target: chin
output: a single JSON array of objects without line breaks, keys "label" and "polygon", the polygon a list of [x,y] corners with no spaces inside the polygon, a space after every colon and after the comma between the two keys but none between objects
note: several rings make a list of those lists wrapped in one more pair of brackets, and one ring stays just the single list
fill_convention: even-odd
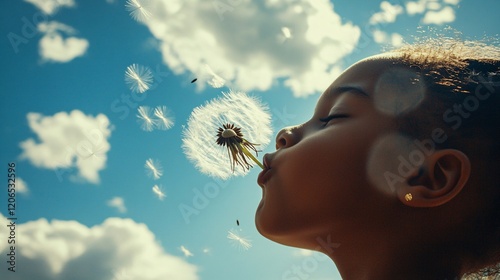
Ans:
[{"label": "chin", "polygon": [[258,207],[256,211],[255,218],[255,224],[258,231],[261,235],[271,240],[276,241],[275,238],[281,236],[285,234],[281,224],[282,223],[278,223],[276,218],[273,219],[270,215],[266,214],[266,212],[263,206],[263,203],[261,202]]},{"label": "chin", "polygon": [[257,229],[261,235],[270,240],[279,244],[287,246],[305,249],[311,250],[315,250],[315,248],[311,247],[309,243],[305,240],[301,239],[297,233],[287,232],[274,228],[270,228],[265,226],[265,224],[260,224],[256,220],[256,225]]},{"label": "chin", "polygon": [[265,211],[262,211],[262,205],[259,205],[256,212],[255,219],[255,224],[258,231],[261,235],[272,241],[285,245],[290,246],[297,247],[297,232],[296,228],[297,224],[292,221],[288,222],[284,219],[279,218],[275,217],[271,217],[271,215],[266,215]]}]

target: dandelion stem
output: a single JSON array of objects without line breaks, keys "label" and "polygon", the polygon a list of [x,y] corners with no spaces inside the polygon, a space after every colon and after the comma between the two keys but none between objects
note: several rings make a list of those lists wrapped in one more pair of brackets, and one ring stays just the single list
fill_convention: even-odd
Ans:
[{"label": "dandelion stem", "polygon": [[242,149],[242,150],[246,156],[247,156],[254,161],[257,165],[263,169],[264,169],[264,166],[260,162],[251,152],[247,150],[245,146],[241,145],[241,143],[238,143],[238,144]]}]

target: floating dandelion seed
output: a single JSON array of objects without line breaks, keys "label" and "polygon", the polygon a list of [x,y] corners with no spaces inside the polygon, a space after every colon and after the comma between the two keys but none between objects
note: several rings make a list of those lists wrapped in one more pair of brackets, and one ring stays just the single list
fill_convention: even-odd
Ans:
[{"label": "floating dandelion seed", "polygon": [[157,185],[154,185],[152,188],[153,193],[161,200],[163,200],[166,196],[166,195],[163,191],[161,187]]},{"label": "floating dandelion seed", "polygon": [[[272,133],[271,126],[271,118],[268,107],[255,98],[249,96],[242,92],[237,92],[231,91],[194,109],[191,114],[188,120],[187,125],[183,130],[183,141],[182,148],[188,159],[190,159],[201,172],[210,176],[226,179],[233,175],[237,176],[246,174],[249,170],[245,168],[239,168],[233,169],[233,162],[230,162],[226,156],[228,148],[218,145],[216,139],[215,134],[220,125],[230,123],[242,130],[248,143],[260,143],[259,148],[264,148],[270,141],[270,137]],[[224,134],[232,133],[228,131]],[[233,132],[237,135],[236,131]]]},{"label": "floating dandelion seed", "polygon": [[135,64],[131,64],[133,65],[128,66],[125,74],[125,81],[129,86],[131,91],[135,93],[143,93],[149,89],[152,83],[153,79],[153,75],[151,70],[147,67],[141,65]]},{"label": "floating dandelion seed", "polygon": [[170,129],[174,124],[173,118],[169,117],[168,116],[168,110],[166,106],[157,106],[154,111],[154,115],[158,118],[156,124],[159,129],[164,130]]},{"label": "floating dandelion seed", "polygon": [[206,71],[207,71],[210,76],[207,82],[210,85],[214,88],[219,88],[224,86],[225,82],[225,80],[214,72],[209,65],[205,64]]},{"label": "floating dandelion seed", "polygon": [[141,129],[145,130],[146,131],[152,131],[157,124],[158,126],[158,120],[151,117],[151,108],[147,106],[139,106],[138,109],[138,113],[140,113],[136,116],[138,117],[138,121],[141,125]]},{"label": "floating dandelion seed", "polygon": [[239,235],[237,231],[233,229],[232,229],[228,231],[227,239],[228,238],[232,245],[241,249],[247,250],[252,247],[251,241],[245,237]]},{"label": "floating dandelion seed", "polygon": [[147,0],[127,0],[126,5],[125,3],[126,10],[130,12],[131,17],[135,20],[139,22],[144,22],[151,17],[151,13],[147,10],[146,6]]},{"label": "floating dandelion seed", "polygon": [[239,226],[240,225],[239,220],[236,220],[237,225]]},{"label": "floating dandelion seed", "polygon": [[195,78],[190,82],[193,83],[197,81],[197,78]]},{"label": "floating dandelion seed", "polygon": [[150,158],[150,159],[147,160],[145,164],[146,171],[150,177],[152,177],[156,180],[160,178],[163,174],[163,170],[161,165],[159,161],[158,160],[154,160]]},{"label": "floating dandelion seed", "polygon": [[277,38],[280,43],[284,43],[287,40],[291,38],[292,38],[292,33],[290,28],[286,27],[282,27],[281,30],[281,34],[280,32],[277,36]]},{"label": "floating dandelion seed", "polygon": [[181,250],[185,257],[191,257],[195,255],[184,246],[182,244],[181,247],[179,249]]},{"label": "floating dandelion seed", "polygon": [[291,34],[291,30],[287,27],[282,27],[281,29],[283,36],[287,39],[291,38],[292,37]]},{"label": "floating dandelion seed", "polygon": [[217,137],[216,143],[221,146],[226,146],[228,151],[228,155],[230,160],[233,173],[234,171],[236,163],[244,168],[248,169],[253,166],[247,162],[246,158],[248,157],[256,163],[264,170],[264,167],[253,155],[249,150],[250,149],[257,154],[257,150],[255,147],[256,144],[250,142],[243,138],[243,135],[240,128],[236,127],[232,124],[224,124],[222,128],[219,127],[216,135]]}]

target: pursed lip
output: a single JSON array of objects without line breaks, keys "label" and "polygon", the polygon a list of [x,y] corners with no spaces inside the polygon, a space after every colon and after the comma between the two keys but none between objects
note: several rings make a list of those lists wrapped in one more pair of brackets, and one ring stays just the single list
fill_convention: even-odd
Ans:
[{"label": "pursed lip", "polygon": [[266,182],[269,180],[271,173],[272,168],[271,167],[271,155],[269,154],[265,154],[263,158],[263,162],[264,168],[259,174],[258,176],[257,183],[262,187],[264,187]]}]

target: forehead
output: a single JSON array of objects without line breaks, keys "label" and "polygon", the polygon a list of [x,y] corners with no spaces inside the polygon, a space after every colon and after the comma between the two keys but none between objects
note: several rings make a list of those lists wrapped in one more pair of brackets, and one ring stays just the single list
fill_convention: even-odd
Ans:
[{"label": "forehead", "polygon": [[416,107],[424,98],[426,90],[418,72],[403,63],[399,55],[390,53],[387,53],[370,57],[357,62],[342,73],[328,88],[321,96],[318,104],[323,101],[329,100],[345,92],[360,92],[369,97],[377,108],[385,113],[398,114]]},{"label": "forehead", "polygon": [[390,70],[395,71],[395,70],[410,69],[407,67],[402,66],[401,62],[398,56],[394,54],[387,53],[366,58],[357,62],[345,70],[330,86],[325,92],[324,94],[328,95],[334,93],[337,87],[341,87],[350,86],[364,89],[368,92],[374,92],[374,87],[378,81],[380,76]]}]

